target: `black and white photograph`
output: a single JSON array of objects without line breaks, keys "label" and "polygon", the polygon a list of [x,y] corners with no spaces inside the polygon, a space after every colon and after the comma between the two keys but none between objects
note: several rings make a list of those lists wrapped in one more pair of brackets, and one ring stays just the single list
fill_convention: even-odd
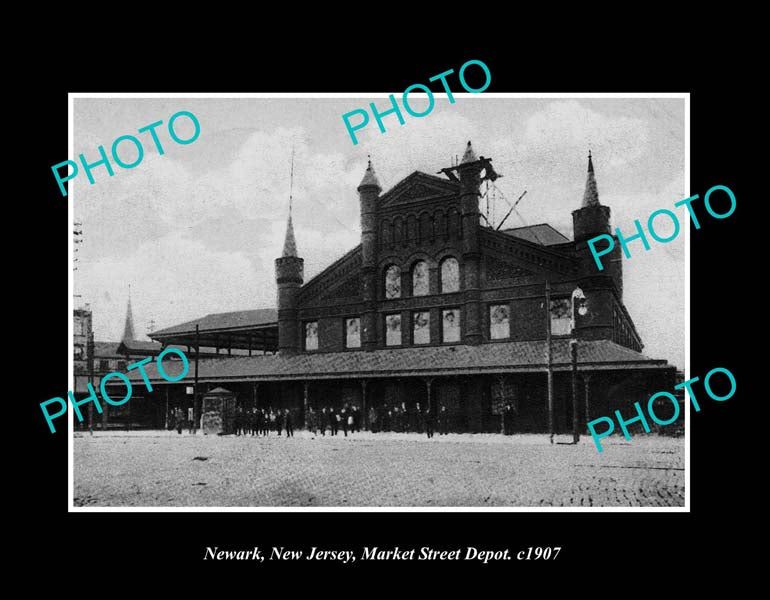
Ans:
[{"label": "black and white photograph", "polygon": [[[681,385],[688,371],[688,219],[686,207],[674,204],[689,197],[689,93],[455,93],[452,100],[436,91],[429,115],[400,118],[388,94],[70,94],[71,156],[81,171],[67,182],[71,219],[72,394],[83,419],[69,418],[70,452],[70,510],[97,511],[502,511],[687,511],[689,506],[688,425],[693,413]],[[661,216],[640,236],[636,224],[662,208],[674,212],[680,223]],[[351,134],[343,115],[367,113],[369,122]],[[415,112],[427,112],[429,98],[416,92],[409,97]],[[648,408],[648,398],[661,391],[669,392]],[[94,389],[101,405],[87,400]]]}]

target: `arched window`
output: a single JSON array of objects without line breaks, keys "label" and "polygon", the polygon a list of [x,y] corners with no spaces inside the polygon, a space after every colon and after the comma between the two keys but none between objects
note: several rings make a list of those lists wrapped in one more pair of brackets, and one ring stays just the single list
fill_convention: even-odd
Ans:
[{"label": "arched window", "polygon": [[493,305],[489,307],[490,313],[490,339],[507,339],[510,335],[509,310],[508,305]]},{"label": "arched window", "polygon": [[447,226],[446,217],[443,211],[439,210],[434,214],[435,230],[435,234],[437,238],[441,238],[446,237],[447,233]]},{"label": "arched window", "polygon": [[384,220],[381,224],[381,236],[380,241],[381,245],[387,247],[392,246],[393,242],[393,229],[391,224],[389,220]]},{"label": "arched window", "polygon": [[419,235],[421,243],[433,243],[433,223],[430,214],[426,212],[422,212],[420,216],[420,235]]},{"label": "arched window", "polygon": [[345,348],[360,348],[361,344],[360,337],[360,318],[358,317],[345,319],[346,338]]},{"label": "arched window", "polygon": [[396,265],[391,265],[386,270],[384,280],[385,298],[388,299],[401,298],[401,275],[400,268]]},{"label": "arched window", "polygon": [[428,266],[425,261],[418,261],[414,266],[412,272],[412,296],[423,296],[429,294],[429,275]]},{"label": "arched window", "polygon": [[408,241],[411,243],[417,242],[418,238],[418,223],[417,216],[413,214],[409,214],[407,218],[407,227]]},{"label": "arched window", "polygon": [[403,221],[400,216],[395,218],[393,224],[394,233],[393,231],[393,239],[395,244],[398,245],[402,243],[404,239]]},{"label": "arched window", "polygon": [[455,209],[451,209],[449,213],[449,236],[455,238],[460,238],[461,236],[460,217],[459,212]]},{"label": "arched window", "polygon": [[441,293],[450,293],[459,291],[460,287],[459,270],[459,264],[456,258],[450,257],[443,260],[441,264],[440,275],[440,289]]},{"label": "arched window", "polygon": [[313,351],[318,349],[318,321],[313,321],[311,322],[305,322],[305,351]]}]

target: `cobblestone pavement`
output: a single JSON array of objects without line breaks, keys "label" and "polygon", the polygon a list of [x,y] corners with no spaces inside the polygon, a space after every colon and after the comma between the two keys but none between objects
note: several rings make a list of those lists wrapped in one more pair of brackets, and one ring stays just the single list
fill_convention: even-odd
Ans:
[{"label": "cobblestone pavement", "polygon": [[545,435],[449,434],[428,440],[424,435],[355,433],[348,437],[317,437],[299,431],[294,438],[217,436],[192,435],[163,432],[116,432],[76,433],[74,441],[74,505],[91,507],[108,506],[172,507],[191,506],[318,506],[539,507],[684,506],[684,439],[641,435],[629,441],[614,436],[603,440],[604,452],[599,455],[589,435],[577,445],[568,444],[572,437],[558,436],[552,446]]}]

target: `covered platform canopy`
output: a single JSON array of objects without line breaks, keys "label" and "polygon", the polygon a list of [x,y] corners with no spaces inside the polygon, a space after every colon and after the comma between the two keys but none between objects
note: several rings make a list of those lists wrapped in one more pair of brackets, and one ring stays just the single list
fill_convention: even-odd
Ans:
[{"label": "covered platform canopy", "polygon": [[[221,385],[230,382],[267,382],[333,379],[391,378],[417,376],[443,376],[545,372],[546,344],[543,340],[464,346],[447,346],[308,354],[206,359],[200,361],[200,381]],[[608,340],[582,341],[578,341],[578,370],[582,372],[601,371],[675,370],[664,360],[655,360]],[[571,370],[569,340],[553,341],[553,368],[556,373]],[[168,383],[159,375],[156,364],[147,364],[146,373],[153,382]],[[181,373],[182,368],[178,361],[171,361],[164,369],[172,377]],[[182,382],[190,382],[194,379],[191,367]],[[142,378],[138,372],[133,371],[128,375],[131,380]]]},{"label": "covered platform canopy", "polygon": [[225,349],[230,353],[233,349],[247,351],[249,356],[254,352],[275,353],[278,348],[278,322],[276,309],[267,308],[261,309],[209,314],[201,318],[150,333],[149,337],[165,346],[173,345],[188,346],[189,348],[202,347]]}]

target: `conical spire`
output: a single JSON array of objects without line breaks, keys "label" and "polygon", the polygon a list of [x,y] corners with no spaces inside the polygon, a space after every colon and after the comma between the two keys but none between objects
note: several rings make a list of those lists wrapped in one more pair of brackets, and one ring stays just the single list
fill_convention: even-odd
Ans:
[{"label": "conical spire", "polygon": [[588,162],[588,172],[582,207],[596,206],[600,206],[598,191],[594,173],[594,169],[590,150],[589,149]]},{"label": "conical spire", "polygon": [[365,174],[358,188],[359,189],[366,186],[372,186],[376,187],[381,190],[382,189],[379,182],[374,170],[371,159],[369,156],[368,166],[365,172]]},{"label": "conical spire", "polygon": [[461,161],[461,164],[469,163],[474,162],[478,160],[476,155],[473,149],[470,141],[468,141],[464,154]]},{"label": "conical spire", "polygon": [[130,291],[130,284],[129,287],[129,293],[127,311],[126,319],[123,336],[121,341],[126,342],[134,341],[135,339],[133,320],[132,311]]},{"label": "conical spire", "polygon": [[291,211],[288,218],[282,257],[297,257],[297,250],[295,237],[293,227]]}]

